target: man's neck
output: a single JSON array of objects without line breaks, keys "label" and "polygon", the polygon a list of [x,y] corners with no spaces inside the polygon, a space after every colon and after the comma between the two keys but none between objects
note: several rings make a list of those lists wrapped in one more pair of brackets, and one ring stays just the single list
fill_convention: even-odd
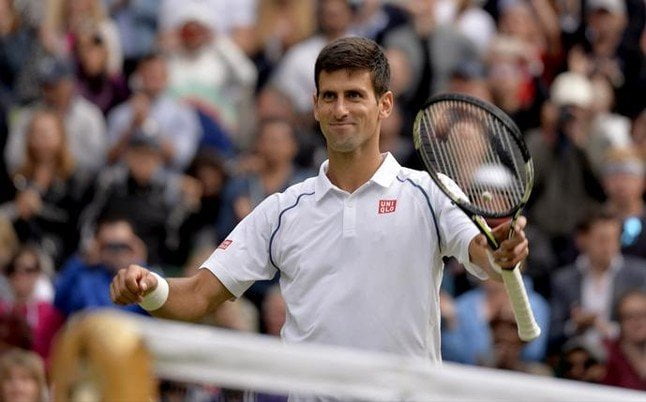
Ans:
[{"label": "man's neck", "polygon": [[360,187],[370,179],[378,169],[384,158],[378,151],[374,152],[359,151],[351,153],[338,153],[330,152],[327,176],[332,183],[341,189],[346,191],[352,193]]},{"label": "man's neck", "polygon": [[597,278],[601,277],[607,273],[610,269],[612,264],[612,261],[604,262],[596,262],[590,261],[590,271],[593,276]]}]

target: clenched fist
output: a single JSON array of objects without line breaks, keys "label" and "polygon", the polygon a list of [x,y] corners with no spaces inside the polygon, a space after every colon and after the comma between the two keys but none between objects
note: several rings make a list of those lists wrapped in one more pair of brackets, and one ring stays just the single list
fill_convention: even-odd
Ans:
[{"label": "clenched fist", "polygon": [[125,305],[139,303],[143,302],[143,297],[155,290],[158,285],[157,277],[149,270],[138,265],[133,264],[127,268],[119,270],[117,274],[113,279],[110,288],[110,295],[113,302],[119,305]]}]

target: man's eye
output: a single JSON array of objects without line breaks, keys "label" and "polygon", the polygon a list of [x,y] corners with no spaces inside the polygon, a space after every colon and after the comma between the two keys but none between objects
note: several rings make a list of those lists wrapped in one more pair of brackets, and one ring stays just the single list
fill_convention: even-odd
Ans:
[{"label": "man's eye", "polygon": [[333,100],[335,97],[333,93],[327,92],[322,94],[322,99],[327,100]]},{"label": "man's eye", "polygon": [[351,99],[359,99],[361,98],[361,94],[358,92],[349,92],[347,96]]}]

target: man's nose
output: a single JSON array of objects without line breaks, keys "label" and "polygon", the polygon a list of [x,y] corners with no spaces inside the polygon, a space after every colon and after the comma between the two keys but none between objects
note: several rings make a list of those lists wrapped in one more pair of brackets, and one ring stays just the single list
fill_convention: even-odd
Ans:
[{"label": "man's nose", "polygon": [[348,109],[345,100],[341,97],[336,100],[336,101],[334,105],[334,117],[338,119],[345,117],[348,113]]}]

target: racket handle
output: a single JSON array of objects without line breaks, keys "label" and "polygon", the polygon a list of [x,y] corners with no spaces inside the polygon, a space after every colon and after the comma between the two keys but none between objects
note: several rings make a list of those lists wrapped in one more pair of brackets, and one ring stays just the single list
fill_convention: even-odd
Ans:
[{"label": "racket handle", "polygon": [[502,269],[501,274],[511,302],[514,314],[518,327],[518,333],[521,340],[528,342],[537,338],[540,334],[541,330],[535,320],[534,315],[529,302],[527,292],[524,285],[518,264],[513,270]]}]

